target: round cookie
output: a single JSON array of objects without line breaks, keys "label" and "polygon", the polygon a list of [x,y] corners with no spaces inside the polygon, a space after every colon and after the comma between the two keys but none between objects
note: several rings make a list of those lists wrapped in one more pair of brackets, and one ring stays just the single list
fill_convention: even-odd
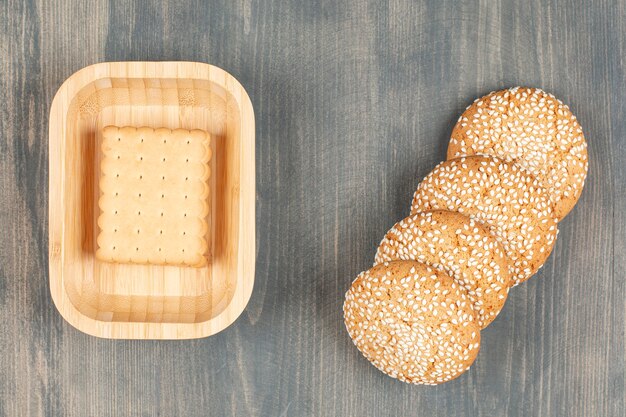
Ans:
[{"label": "round cookie", "polygon": [[464,111],[453,129],[447,153],[448,159],[464,156],[479,154],[491,155],[512,161],[525,168],[536,177],[547,191],[553,203],[556,216],[559,220],[563,219],[575,205],[582,191],[588,168],[587,145],[580,125],[568,107],[551,94],[537,88],[514,87],[509,89],[493,92],[477,100]]},{"label": "round cookie", "polygon": [[479,327],[484,328],[493,321],[504,305],[507,297],[511,279],[510,264],[501,245],[484,225],[460,213],[443,210],[421,212],[410,216],[395,224],[387,233],[379,245],[375,259],[375,264],[396,260],[416,260],[444,271],[467,291],[477,316]]},{"label": "round cookie", "polygon": [[513,163],[498,158],[486,156],[472,156],[453,159],[441,163],[431,171],[419,185],[413,197],[411,213],[436,209],[457,211],[482,222],[503,246],[512,264],[513,271],[513,285],[517,285],[531,277],[543,264],[549,255],[555,242],[557,233],[557,220],[547,193],[534,176]]},{"label": "round cookie", "polygon": [[470,301],[464,289],[445,273],[416,261],[395,261],[377,265],[357,277],[346,294],[343,310],[346,328],[355,345],[372,364],[388,375],[408,383],[434,385],[454,379],[469,368],[475,359],[480,346],[480,330]]}]

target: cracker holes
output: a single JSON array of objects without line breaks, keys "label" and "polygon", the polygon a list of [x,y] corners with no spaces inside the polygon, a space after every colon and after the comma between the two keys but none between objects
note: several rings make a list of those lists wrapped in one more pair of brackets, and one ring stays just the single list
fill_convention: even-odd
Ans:
[{"label": "cracker holes", "polygon": [[143,143],[144,142],[144,138],[142,138],[144,137],[140,138],[140,142]]}]

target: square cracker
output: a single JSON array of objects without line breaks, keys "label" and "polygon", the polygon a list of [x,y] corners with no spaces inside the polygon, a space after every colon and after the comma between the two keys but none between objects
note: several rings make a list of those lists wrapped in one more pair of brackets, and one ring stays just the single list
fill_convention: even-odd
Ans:
[{"label": "square cracker", "polygon": [[211,156],[210,137],[207,132],[195,130],[106,126],[103,130],[101,170],[98,226],[100,230],[97,240],[98,248],[95,256],[101,260],[110,262],[192,266],[199,267],[206,264],[209,193],[208,179],[210,174],[209,161]]}]

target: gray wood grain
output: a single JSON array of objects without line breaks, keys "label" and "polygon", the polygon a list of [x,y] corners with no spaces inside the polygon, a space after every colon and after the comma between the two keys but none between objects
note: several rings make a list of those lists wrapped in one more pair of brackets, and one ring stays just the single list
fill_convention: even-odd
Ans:
[{"label": "gray wood grain", "polygon": [[[406,416],[411,415],[480,416],[625,416],[626,182],[626,111],[625,106],[626,6],[623,1],[364,1],[357,4],[329,1],[108,2],[1,0],[0,11],[0,416],[99,416],[122,415],[161,416]],[[55,90],[72,72],[95,62],[116,60],[186,60],[208,62],[228,70],[242,82],[252,98],[257,120],[257,268],[255,289],[249,307],[233,326],[213,337],[192,341],[108,341],[87,336],[70,327],[55,310],[49,295],[47,280],[47,117]],[[559,240],[552,256],[536,277],[512,291],[502,315],[483,333],[482,348],[475,366],[459,380],[434,388],[408,386],[384,376],[367,363],[353,347],[342,325],[341,308],[343,294],[356,274],[370,265],[376,245],[388,227],[408,213],[411,194],[420,179],[445,155],[446,140],[458,115],[472,99],[493,89],[518,84],[544,87],[569,103],[581,121],[589,143],[590,173],[581,201],[560,226]]]}]

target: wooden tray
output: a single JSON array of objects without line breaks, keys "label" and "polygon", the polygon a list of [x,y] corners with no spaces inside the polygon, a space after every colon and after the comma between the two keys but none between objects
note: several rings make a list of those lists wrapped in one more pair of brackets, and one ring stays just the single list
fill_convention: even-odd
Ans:
[{"label": "wooden tray", "polygon": [[[249,300],[253,286],[255,260],[255,137],[253,109],[248,95],[236,79],[221,69],[207,64],[187,62],[120,62],[91,65],[75,73],[60,87],[52,103],[49,126],[49,260],[51,296],[62,316],[71,324],[83,332],[99,337],[127,339],[185,339],[209,336],[227,327],[240,315]],[[109,124],[192,129],[202,129],[212,134],[211,186],[208,240],[209,244],[208,267],[200,268],[105,263],[95,259],[99,192],[98,184],[101,128]]]}]

